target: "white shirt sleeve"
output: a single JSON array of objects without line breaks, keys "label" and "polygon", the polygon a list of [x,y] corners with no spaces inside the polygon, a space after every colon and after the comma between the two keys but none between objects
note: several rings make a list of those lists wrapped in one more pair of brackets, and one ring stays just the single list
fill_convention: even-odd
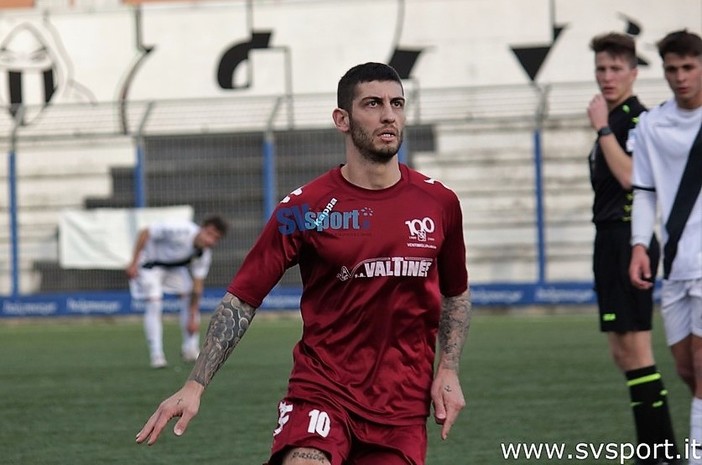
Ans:
[{"label": "white shirt sleeve", "polygon": [[634,195],[632,217],[632,226],[631,245],[641,244],[648,248],[653,235],[655,225],[656,205],[656,193],[652,191],[634,189]]},{"label": "white shirt sleeve", "polygon": [[654,232],[656,217],[656,208],[657,196],[655,190],[655,182],[652,174],[647,141],[649,122],[649,113],[642,113],[638,125],[631,132],[627,142],[633,153],[632,183],[634,187],[633,192],[634,197],[632,215],[632,226],[631,245],[641,244],[648,248]]},{"label": "white shirt sleeve", "polygon": [[649,122],[649,112],[644,112],[639,117],[639,122],[635,128],[630,131],[627,142],[627,148],[632,154],[633,165],[632,170],[632,184],[635,188],[640,187],[651,189],[655,189],[655,183],[652,172],[649,151],[649,146],[647,142]]},{"label": "white shirt sleeve", "polygon": [[197,279],[205,279],[208,275],[212,260],[212,253],[210,248],[204,250],[202,256],[198,258],[193,259],[191,263],[191,272],[193,277]]}]

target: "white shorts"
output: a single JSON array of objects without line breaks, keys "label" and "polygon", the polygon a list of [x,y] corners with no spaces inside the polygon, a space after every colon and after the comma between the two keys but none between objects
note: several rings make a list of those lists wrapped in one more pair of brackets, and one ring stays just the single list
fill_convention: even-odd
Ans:
[{"label": "white shorts", "polygon": [[702,278],[692,280],[664,280],[661,295],[661,312],[665,329],[667,343],[670,347],[691,334],[702,338]]},{"label": "white shorts", "polygon": [[186,267],[179,267],[169,268],[155,267],[150,269],[140,268],[137,277],[129,281],[130,292],[132,298],[141,300],[152,299],[150,300],[162,299],[164,294],[173,294],[182,295],[190,293],[193,285],[191,275]]}]

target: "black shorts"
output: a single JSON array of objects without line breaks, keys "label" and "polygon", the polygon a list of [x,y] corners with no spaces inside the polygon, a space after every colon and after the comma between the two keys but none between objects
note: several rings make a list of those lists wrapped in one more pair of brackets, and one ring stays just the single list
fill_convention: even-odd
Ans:
[{"label": "black shorts", "polygon": [[[598,224],[594,247],[593,267],[599,312],[600,330],[604,332],[615,332],[620,333],[634,331],[646,331],[652,329],[653,295],[653,290],[640,290],[632,286],[628,273],[631,256],[630,234],[630,224],[622,224],[599,226]],[[648,252],[654,278],[657,272],[660,253],[658,241],[653,237]]]}]

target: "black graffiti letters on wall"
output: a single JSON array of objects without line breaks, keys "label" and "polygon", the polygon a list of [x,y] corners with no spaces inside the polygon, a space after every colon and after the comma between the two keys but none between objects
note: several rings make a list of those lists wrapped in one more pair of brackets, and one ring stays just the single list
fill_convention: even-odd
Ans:
[{"label": "black graffiti letters on wall", "polygon": [[390,61],[388,64],[396,70],[402,79],[408,79],[411,77],[411,73],[422,50],[418,50],[402,49],[396,48]]},{"label": "black graffiti letters on wall", "polygon": [[249,59],[249,55],[252,50],[269,48],[270,39],[272,35],[272,31],[263,31],[259,32],[252,32],[250,41],[237,43],[226,51],[222,56],[219,62],[217,73],[217,79],[219,86],[223,89],[233,89],[249,87],[252,83],[248,80],[244,85],[237,85],[234,79],[235,72],[238,67]]}]

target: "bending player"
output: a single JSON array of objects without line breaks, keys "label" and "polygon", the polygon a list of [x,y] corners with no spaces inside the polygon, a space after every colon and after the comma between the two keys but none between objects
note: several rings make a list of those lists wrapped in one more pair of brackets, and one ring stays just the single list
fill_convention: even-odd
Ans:
[{"label": "bending player", "polygon": [[200,226],[190,221],[175,221],[152,224],[140,232],[134,248],[132,260],[126,271],[133,300],[142,301],[145,308],[144,319],[145,333],[150,356],[150,363],[153,368],[162,368],[168,365],[163,348],[163,335],[162,314],[164,293],[180,295],[180,324],[182,335],[181,356],[186,361],[195,361],[199,353],[199,334],[200,300],[204,287],[204,281],[209,271],[212,258],[211,250],[227,232],[227,224],[220,216],[212,216],[205,219]]}]

